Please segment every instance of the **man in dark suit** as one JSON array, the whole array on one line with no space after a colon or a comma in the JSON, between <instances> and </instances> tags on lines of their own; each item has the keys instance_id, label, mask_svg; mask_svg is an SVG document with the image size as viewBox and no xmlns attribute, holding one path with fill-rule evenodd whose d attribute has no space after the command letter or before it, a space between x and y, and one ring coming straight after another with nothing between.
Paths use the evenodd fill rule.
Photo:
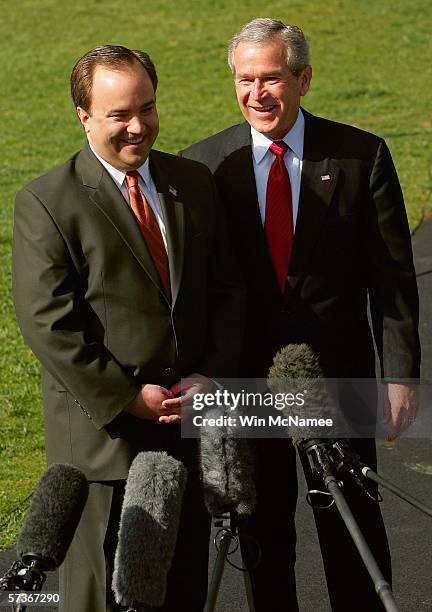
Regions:
<instances>
[{"instance_id":1,"label":"man in dark suit","mask_svg":"<svg viewBox=\"0 0 432 612\"><path fill-rule=\"evenodd\" d=\"M408 383L419 376L418 299L407 220L400 187L388 148L381 138L352 127L313 116L300 108L300 101L309 88L312 75L308 45L301 30L272 19L257 19L245 25L232 39L229 50L229 63L233 73L238 102L246 122L232 127L186 149L180 155L206 163L213 173L226 210L228 228L247 286L247 318L241 370L244 377L266 378L275 353L287 343L308 342L326 363L326 376L337 378L371 378L375 377L374 348L366 308L369 297L375 339L385 383L385 415L391 440L410 425L416 415L418 403L415 385ZM256 440L257 508L245 530L261 541L262 562L251 572L256 612L297 610L294 570L295 556L294 516L297 492L295 454L289 440ZM342 612L382 609L371 582L335 508L315 514L332 609ZM391 581L390 556L378 504L368 499L360 490L347 482L344 492L386 578ZM376 465L375 443L373 439L357 439L352 442L366 463ZM314 480L304 456L300 457L311 489L322 485ZM252 556L246 539L241 547L246 560ZM375 401L370 402L367 410L375 411Z\"/></svg>"},{"instance_id":2,"label":"man in dark suit","mask_svg":"<svg viewBox=\"0 0 432 612\"><path fill-rule=\"evenodd\" d=\"M68 556L59 574L63 610L117 610L109 587L124 484L132 458L141 450L164 450L183 461L188 469L188 481L164 610L172 612L185 605L189 611L201 612L206 597L209 519L202 500L195 440L180 440L182 403L195 392L213 388L209 377L234 375L240 349L243 293L230 251L211 173L204 165L152 150L159 129L155 95L157 82L155 67L146 53L108 45L89 50L76 64L71 75L72 96L88 141L83 149L59 167L28 184L16 198L13 257L14 299L22 334L41 362L48 462L68 462L80 468L91 482L89 499ZM186 399L174 395L182 378Z\"/></svg>"}]
</instances>

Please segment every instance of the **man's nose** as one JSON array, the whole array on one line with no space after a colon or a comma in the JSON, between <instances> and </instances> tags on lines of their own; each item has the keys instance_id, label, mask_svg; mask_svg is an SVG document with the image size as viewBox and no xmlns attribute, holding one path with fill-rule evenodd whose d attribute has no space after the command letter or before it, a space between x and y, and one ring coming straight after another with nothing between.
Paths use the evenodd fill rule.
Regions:
<instances>
[{"instance_id":1,"label":"man's nose","mask_svg":"<svg viewBox=\"0 0 432 612\"><path fill-rule=\"evenodd\" d=\"M262 98L265 93L265 86L264 82L260 79L259 80L258 78L254 80L252 88L252 94L255 99L259 99Z\"/></svg>"},{"instance_id":2,"label":"man's nose","mask_svg":"<svg viewBox=\"0 0 432 612\"><path fill-rule=\"evenodd\" d=\"M142 133L143 129L143 124L139 116L136 115L132 117L131 118L128 124L128 132L135 134L139 134Z\"/></svg>"}]
</instances>

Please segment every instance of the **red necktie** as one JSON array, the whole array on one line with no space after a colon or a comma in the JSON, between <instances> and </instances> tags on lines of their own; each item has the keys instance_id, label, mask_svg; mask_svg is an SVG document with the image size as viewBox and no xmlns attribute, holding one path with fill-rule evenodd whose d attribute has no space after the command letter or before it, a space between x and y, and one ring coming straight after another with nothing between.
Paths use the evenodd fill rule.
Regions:
<instances>
[{"instance_id":1,"label":"red necktie","mask_svg":"<svg viewBox=\"0 0 432 612\"><path fill-rule=\"evenodd\" d=\"M126 178L130 202L131 207L136 217L145 240L163 284L167 297L171 300L171 293L168 258L159 225L155 214L139 187L138 180L140 174L136 171L131 171L126 173Z\"/></svg>"},{"instance_id":2,"label":"red necktie","mask_svg":"<svg viewBox=\"0 0 432 612\"><path fill-rule=\"evenodd\" d=\"M269 252L281 292L284 293L288 274L289 265L291 257L293 237L292 198L290 180L283 158L289 147L284 141L277 141L272 143L270 149L276 156L269 172L266 195L265 223L264 228Z\"/></svg>"}]
</instances>

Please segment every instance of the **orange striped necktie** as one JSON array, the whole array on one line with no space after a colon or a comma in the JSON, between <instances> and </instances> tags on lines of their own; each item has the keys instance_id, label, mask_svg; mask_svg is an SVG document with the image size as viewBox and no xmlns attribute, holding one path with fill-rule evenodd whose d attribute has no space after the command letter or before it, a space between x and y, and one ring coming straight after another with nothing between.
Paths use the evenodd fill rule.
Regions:
<instances>
[{"instance_id":1,"label":"orange striped necktie","mask_svg":"<svg viewBox=\"0 0 432 612\"><path fill-rule=\"evenodd\" d=\"M126 179L131 207L135 215L142 233L161 279L164 287L166 296L171 300L171 291L169 269L169 265L167 253L158 222L155 214L139 187L139 173L135 170L126 173Z\"/></svg>"}]
</instances>

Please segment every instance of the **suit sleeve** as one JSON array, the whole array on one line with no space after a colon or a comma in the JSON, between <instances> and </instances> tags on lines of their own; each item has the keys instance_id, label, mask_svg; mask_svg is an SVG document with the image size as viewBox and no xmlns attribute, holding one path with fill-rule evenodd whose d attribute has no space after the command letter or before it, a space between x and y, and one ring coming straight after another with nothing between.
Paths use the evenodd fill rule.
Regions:
<instances>
[{"instance_id":1,"label":"suit sleeve","mask_svg":"<svg viewBox=\"0 0 432 612\"><path fill-rule=\"evenodd\" d=\"M401 189L390 153L384 141L380 141L370 177L370 207L368 213L368 221L369 227L365 239L366 254L368 259L370 304L375 338L381 360L382 375L386 380L409 379L417 379L420 374L420 346L418 333L419 301L411 245L411 238Z\"/></svg>"},{"instance_id":2,"label":"suit sleeve","mask_svg":"<svg viewBox=\"0 0 432 612\"><path fill-rule=\"evenodd\" d=\"M110 422L133 398L140 389L130 376L123 370L97 336L97 323L95 315L85 301L85 289L61 233L41 200L27 188L17 194L15 209L13 248L13 293L17 318L24 338L42 364L58 382L60 386L70 392L79 406L88 413L98 430Z\"/></svg>"}]
</instances>

